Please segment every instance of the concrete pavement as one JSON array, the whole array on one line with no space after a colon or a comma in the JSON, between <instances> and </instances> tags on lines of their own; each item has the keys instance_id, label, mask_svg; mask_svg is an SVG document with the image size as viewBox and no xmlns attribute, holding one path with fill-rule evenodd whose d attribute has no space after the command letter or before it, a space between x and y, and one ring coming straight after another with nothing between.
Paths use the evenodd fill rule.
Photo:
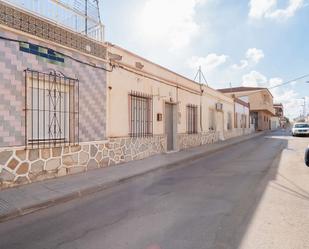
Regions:
<instances>
[{"instance_id":1,"label":"concrete pavement","mask_svg":"<svg viewBox=\"0 0 309 249\"><path fill-rule=\"evenodd\" d=\"M276 139L288 139L288 145L283 151L278 160L278 167L271 170L264 180L265 188L256 190L262 192L262 196L253 214L254 218L250 220L250 224L246 229L240 248L243 249L266 249L270 248L291 249L304 249L309 248L309 169L304 163L304 151L309 143L309 138L299 137L287 137L277 136Z\"/></svg>"},{"instance_id":2,"label":"concrete pavement","mask_svg":"<svg viewBox=\"0 0 309 249\"><path fill-rule=\"evenodd\" d=\"M291 137L283 132L277 132L268 136L261 136L218 151L182 164L178 167L166 168L150 173L88 196L46 209L12 220L0 224L0 245L4 248L41 248L80 248L95 249L99 248L122 249L150 248L173 249L194 249L265 248L284 248L272 243L281 237L267 229L254 241L249 238L255 234L254 226L258 209L264 198L264 194L270 183L277 179L280 166L281 151L299 151L293 155L294 164L293 173L295 177L294 181L307 172L301 161L301 148L290 142ZM306 225L307 216L302 216L305 209L304 202L296 203L291 200L288 205L300 205L300 209L294 208L294 216L303 218L300 226L295 219L293 231L297 231L296 227L309 231ZM291 241L298 241L298 236L294 232L286 235L283 245L287 239ZM260 247L266 232L269 240L267 247ZM304 239L301 247L301 241L296 248L309 248ZM268 216L265 220L272 222L272 217ZM308 192L307 185L303 185L303 190ZM284 219L279 225L284 226ZM287 245L298 245L291 242Z\"/></svg>"},{"instance_id":3,"label":"concrete pavement","mask_svg":"<svg viewBox=\"0 0 309 249\"><path fill-rule=\"evenodd\" d=\"M228 140L191 149L175 153L158 155L139 161L134 161L121 165L113 167L89 171L85 173L35 183L1 191L0 192L0 222L15 217L33 212L40 209L48 207L105 189L125 180L165 167L174 166L183 163L205 156L205 155L238 143L261 135L261 133L234 138Z\"/></svg>"}]
</instances>

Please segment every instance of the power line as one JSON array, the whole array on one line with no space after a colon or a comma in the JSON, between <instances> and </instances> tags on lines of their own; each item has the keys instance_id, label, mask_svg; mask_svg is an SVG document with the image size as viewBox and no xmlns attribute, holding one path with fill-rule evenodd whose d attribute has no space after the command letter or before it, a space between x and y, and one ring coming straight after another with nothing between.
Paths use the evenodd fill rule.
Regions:
<instances>
[{"instance_id":1,"label":"power line","mask_svg":"<svg viewBox=\"0 0 309 249\"><path fill-rule=\"evenodd\" d=\"M251 93L244 95L247 96L252 95L256 93L256 91L262 90L265 89L269 90L272 89L286 85L298 80L308 77L309 77L309 74L304 74L306 75L303 75L294 79L290 80L274 86L270 87L257 87L255 91ZM232 88L231 91L232 93Z\"/></svg>"},{"instance_id":2,"label":"power line","mask_svg":"<svg viewBox=\"0 0 309 249\"><path fill-rule=\"evenodd\" d=\"M299 77L285 82L274 86L272 87L267 88L270 89L271 89L279 87L285 85L289 84L295 81L297 81L304 78L309 77L309 74L305 74L305 75Z\"/></svg>"}]
</instances>

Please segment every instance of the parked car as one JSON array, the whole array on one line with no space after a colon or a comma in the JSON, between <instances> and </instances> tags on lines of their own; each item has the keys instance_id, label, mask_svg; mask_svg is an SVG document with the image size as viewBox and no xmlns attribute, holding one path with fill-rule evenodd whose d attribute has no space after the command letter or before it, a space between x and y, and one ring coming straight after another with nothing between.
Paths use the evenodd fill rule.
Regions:
<instances>
[{"instance_id":1,"label":"parked car","mask_svg":"<svg viewBox=\"0 0 309 249\"><path fill-rule=\"evenodd\" d=\"M293 136L302 135L309 135L309 124L307 123L295 123L293 126L292 130L292 134Z\"/></svg>"},{"instance_id":2,"label":"parked car","mask_svg":"<svg viewBox=\"0 0 309 249\"><path fill-rule=\"evenodd\" d=\"M308 167L309 167L309 146L306 150L305 155L305 162Z\"/></svg>"}]
</instances>

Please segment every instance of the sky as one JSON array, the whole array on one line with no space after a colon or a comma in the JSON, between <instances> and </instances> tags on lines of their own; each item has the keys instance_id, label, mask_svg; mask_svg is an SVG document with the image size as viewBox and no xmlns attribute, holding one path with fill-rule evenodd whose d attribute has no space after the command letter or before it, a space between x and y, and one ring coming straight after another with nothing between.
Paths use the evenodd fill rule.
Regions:
<instances>
[{"instance_id":1,"label":"sky","mask_svg":"<svg viewBox=\"0 0 309 249\"><path fill-rule=\"evenodd\" d=\"M230 87L242 86L275 87L271 90L275 103L283 103L286 117L293 118L298 116L304 112L304 98L306 103L306 109L309 114L309 82L309 77L296 81L292 80L309 73L309 0L184 0L99 0L102 20L105 26L105 40L116 44L152 61L168 68L191 79L195 76L200 65L209 85L216 89ZM39 0L9 0L9 1L33 8L41 14L45 13L58 15L63 12L54 12ZM293 83L278 87L274 86L291 80ZM81 3L74 0L62 0L68 3Z\"/></svg>"},{"instance_id":2,"label":"sky","mask_svg":"<svg viewBox=\"0 0 309 249\"><path fill-rule=\"evenodd\" d=\"M101 17L105 27L105 39L185 76L193 80L200 64L209 85L215 89L233 86L252 86L271 87L309 73L309 0L239 0L235 1L217 0L100 0ZM308 78L293 82L283 87L272 88L271 92L274 96L274 101L283 103L285 110L285 115L291 118L298 116L303 112L304 98L306 98L308 114L309 112L309 89Z\"/></svg>"}]
</instances>

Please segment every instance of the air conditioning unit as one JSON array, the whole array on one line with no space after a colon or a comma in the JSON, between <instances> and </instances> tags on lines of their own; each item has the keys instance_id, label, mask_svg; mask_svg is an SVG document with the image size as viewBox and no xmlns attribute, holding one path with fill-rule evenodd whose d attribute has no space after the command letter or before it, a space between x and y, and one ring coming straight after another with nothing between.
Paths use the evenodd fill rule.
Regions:
<instances>
[{"instance_id":1,"label":"air conditioning unit","mask_svg":"<svg viewBox=\"0 0 309 249\"><path fill-rule=\"evenodd\" d=\"M223 104L221 103L216 103L216 110L218 111L222 111L223 109Z\"/></svg>"}]
</instances>

